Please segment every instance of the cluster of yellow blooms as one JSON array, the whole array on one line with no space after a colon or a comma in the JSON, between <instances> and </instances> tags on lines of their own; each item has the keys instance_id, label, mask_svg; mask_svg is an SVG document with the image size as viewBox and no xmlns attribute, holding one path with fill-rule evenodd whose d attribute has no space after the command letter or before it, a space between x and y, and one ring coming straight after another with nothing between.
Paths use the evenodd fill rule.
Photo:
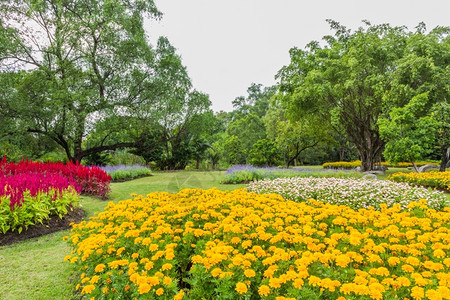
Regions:
<instances>
[{"instance_id":1,"label":"cluster of yellow blooms","mask_svg":"<svg viewBox=\"0 0 450 300\"><path fill-rule=\"evenodd\" d=\"M450 171L442 172L430 171L432 172L412 173L402 173L404 172L395 173L389 176L388 179L399 182L407 182L411 184L421 185L431 187L442 189L450 192Z\"/></svg>"},{"instance_id":2,"label":"cluster of yellow blooms","mask_svg":"<svg viewBox=\"0 0 450 300\"><path fill-rule=\"evenodd\" d=\"M425 201L411 203L405 211L396 206L391 208L383 207L380 212L370 208L356 211L346 206L335 206L310 199L306 204L284 200L280 195L248 193L245 189L227 192L217 190L186 189L176 194L154 193L113 204L109 203L105 211L88 221L75 225L68 240L75 248L66 260L78 265L82 273L78 287L87 298L100 299L118 298L135 299L305 299L450 299L450 208L438 211L428 208Z\"/></svg>"},{"instance_id":3,"label":"cluster of yellow blooms","mask_svg":"<svg viewBox=\"0 0 450 300\"><path fill-rule=\"evenodd\" d=\"M324 163L322 166L323 168L340 169L351 169L362 166L361 165L361 161L359 160L355 160L357 161L347 162L343 161L333 162Z\"/></svg>"}]
</instances>

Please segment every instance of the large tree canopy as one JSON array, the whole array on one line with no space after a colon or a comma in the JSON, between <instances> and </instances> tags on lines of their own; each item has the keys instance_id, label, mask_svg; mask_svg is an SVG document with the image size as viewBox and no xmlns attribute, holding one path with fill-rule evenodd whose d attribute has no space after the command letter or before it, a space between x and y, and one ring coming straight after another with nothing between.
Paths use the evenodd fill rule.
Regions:
<instances>
[{"instance_id":1,"label":"large tree canopy","mask_svg":"<svg viewBox=\"0 0 450 300\"><path fill-rule=\"evenodd\" d=\"M158 110L161 106L172 112L189 109L188 115L194 110L186 102L195 102L204 97L192 92L190 81L168 41L160 38L157 49L153 49L148 42L143 27L144 17L159 18L160 14L151 0L113 1L62 1L56 0L30 1L0 1L0 20L2 41L0 51L0 72L9 76L0 76L0 85L11 92L9 96L0 98L2 118L9 119L9 129L19 128L26 131L50 137L64 149L69 159L80 161L84 156L101 151L134 146L151 119L165 116L165 123L175 120L170 112ZM11 82L11 76L20 78Z\"/></svg>"},{"instance_id":2,"label":"large tree canopy","mask_svg":"<svg viewBox=\"0 0 450 300\"><path fill-rule=\"evenodd\" d=\"M392 135L385 140L389 143L384 155L400 159L413 159L412 157L423 159L424 155L431 152L436 148L441 156L441 171L444 171L449 158L450 142L449 134L450 118L449 110L450 88L450 28L438 27L426 34L424 24L420 24L415 32L410 34L407 41L403 57L397 62L397 66L391 77L391 88L386 91L387 107L384 123L391 120L391 125L395 124L396 129L387 131L391 133L404 131L402 136ZM410 118L400 118L391 116L393 112L397 117L402 110L409 113ZM409 150L410 154L415 147L414 155L405 155ZM399 141L406 142L403 146L398 145ZM415 109L420 104L421 109ZM404 128L409 128L408 132Z\"/></svg>"},{"instance_id":3,"label":"large tree canopy","mask_svg":"<svg viewBox=\"0 0 450 300\"><path fill-rule=\"evenodd\" d=\"M407 108L390 113L397 108L405 106L417 96L427 93L427 100L422 109L414 111L421 120L431 120L432 107L437 107L435 103L448 103L449 79L449 47L448 28L436 28L426 35L424 24L419 24L415 32L410 32L404 27L392 27L386 24L373 26L365 20L365 26L353 32L333 20L329 22L336 35L323 37L326 45L322 47L316 42L311 42L305 50L294 48L290 50L291 64L281 69L279 73L281 98L287 106L292 119L298 119L307 114L319 115L338 132L342 131L357 148L362 161L362 171L373 170L375 160L381 156L385 143L389 142L389 151L385 153L392 158L401 159L398 151L402 151L412 143L411 138L423 135L424 126L408 126L414 133L410 134L408 143L401 147L393 147L398 137L396 134L387 134L389 119L395 117L396 121L389 123L391 128L401 125L401 115L407 112L412 117L412 111ZM448 143L444 133L439 140L443 155L447 153ZM380 117L385 118L383 140L380 135L379 124ZM432 146L432 142L422 143L416 139L415 143L416 147ZM430 149L422 149L415 154L426 154ZM435 112L434 116L443 115ZM407 120L412 125L412 119ZM410 154L407 159L413 159Z\"/></svg>"},{"instance_id":4,"label":"large tree canopy","mask_svg":"<svg viewBox=\"0 0 450 300\"><path fill-rule=\"evenodd\" d=\"M321 115L324 122L341 127L356 146L361 157L363 170L373 170L375 158L380 155L384 146L384 142L380 137L377 122L378 118L383 111L385 90L389 88L389 75L395 68L395 63L402 55L407 35L404 28L393 28L386 25L371 26L367 22L367 29L361 28L352 33L344 27L334 21L329 21L335 32L335 37L327 36L323 38L327 44L323 48L316 42L310 43L305 51L296 48L290 49L291 63L280 70L278 77L281 82L280 89L282 98L287 104L293 118L306 114L312 114Z\"/></svg>"}]
</instances>

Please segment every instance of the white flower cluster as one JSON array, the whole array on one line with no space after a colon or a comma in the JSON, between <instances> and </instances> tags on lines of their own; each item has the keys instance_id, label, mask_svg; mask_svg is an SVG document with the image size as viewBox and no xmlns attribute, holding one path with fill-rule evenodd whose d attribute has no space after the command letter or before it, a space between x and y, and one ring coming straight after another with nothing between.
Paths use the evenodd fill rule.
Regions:
<instances>
[{"instance_id":1,"label":"white flower cluster","mask_svg":"<svg viewBox=\"0 0 450 300\"><path fill-rule=\"evenodd\" d=\"M359 179L347 178L316 178L312 177L302 178L297 177L295 178L280 178L272 180L267 179L253 182L249 184L248 190L257 193L274 193L282 195L286 199L296 201L304 201L310 198L332 204L349 206L355 209L373 207L377 210L383 203L390 207L398 203L402 208L406 208L410 202L426 199L429 207L439 210L448 205L446 197L442 192L436 191L430 191L425 188L416 186L412 186L406 183L400 183L382 180Z\"/></svg>"}]
</instances>

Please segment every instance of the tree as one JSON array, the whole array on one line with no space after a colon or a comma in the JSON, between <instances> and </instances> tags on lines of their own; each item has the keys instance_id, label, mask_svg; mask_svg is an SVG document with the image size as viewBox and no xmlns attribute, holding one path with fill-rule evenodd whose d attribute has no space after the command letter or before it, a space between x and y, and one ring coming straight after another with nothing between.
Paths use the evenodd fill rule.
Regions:
<instances>
[{"instance_id":1,"label":"tree","mask_svg":"<svg viewBox=\"0 0 450 300\"><path fill-rule=\"evenodd\" d=\"M450 99L450 27L438 27L425 34L425 26L422 22L417 28L416 32L410 34L405 47L403 57L398 60L397 66L391 76L391 88L384 93L387 100L386 118L399 107L408 110L410 117L420 122L411 126L411 119L396 120L399 126L408 126L410 130L418 131L410 134L417 137L416 144L422 151L418 149L418 153L428 153L433 145L423 141L428 137L421 136L426 132L432 134L429 129L436 128L435 140L441 156L441 171L445 171L445 167L448 161L448 150L450 146L449 128L450 118L448 99ZM429 128L419 127L420 123L427 119L439 122ZM421 98L421 109L408 109L416 106ZM396 135L386 141L392 144L396 142ZM403 152L400 148L398 155ZM392 147L389 152L395 151Z\"/></svg>"},{"instance_id":2,"label":"tree","mask_svg":"<svg viewBox=\"0 0 450 300\"><path fill-rule=\"evenodd\" d=\"M284 157L284 161L287 167L291 165L296 165L297 160L303 151L316 147L319 143L329 141L328 129L321 119L313 115L305 115L301 118L296 118L296 120L291 120L286 117L287 111L280 102L274 99L271 107L264 118L264 121L268 138L276 144L282 150Z\"/></svg>"},{"instance_id":3,"label":"tree","mask_svg":"<svg viewBox=\"0 0 450 300\"><path fill-rule=\"evenodd\" d=\"M277 86L263 87L263 84L258 84L252 83L250 87L246 90L248 95L246 97L242 96L238 97L234 100L232 102L234 110L234 114L240 117L244 116L248 114L252 113L256 115L261 118L265 115L269 105L271 97L275 94L277 90Z\"/></svg>"},{"instance_id":4,"label":"tree","mask_svg":"<svg viewBox=\"0 0 450 300\"><path fill-rule=\"evenodd\" d=\"M16 105L2 108L3 114L9 116L14 115L19 116L20 127L29 132L49 137L65 150L68 159L80 161L87 155L107 150L136 145L132 137L121 134L122 140L116 140L109 138L115 133L128 130L130 124L116 122L146 102L151 102L154 98L151 89L155 71L154 65L155 55L147 41L143 27L144 17L159 18L160 14L152 1L137 0L127 1L35 1L0 1L0 26L2 41L0 52L0 72L13 74L20 79L9 86L12 91L11 97ZM87 135L91 134L97 120L114 123L110 130L96 134L104 136L87 147L84 142ZM0 87L9 84L1 77Z\"/></svg>"},{"instance_id":5,"label":"tree","mask_svg":"<svg viewBox=\"0 0 450 300\"><path fill-rule=\"evenodd\" d=\"M445 172L448 164L450 160L450 104L446 101L442 101L435 104L432 109L432 113L431 117L434 117L437 124L436 139L438 147L441 153L441 158L440 171Z\"/></svg>"},{"instance_id":6,"label":"tree","mask_svg":"<svg viewBox=\"0 0 450 300\"><path fill-rule=\"evenodd\" d=\"M280 158L279 152L275 143L271 141L266 139L262 139L257 141L252 147L250 151L248 159L253 166L273 166L277 164Z\"/></svg>"},{"instance_id":7,"label":"tree","mask_svg":"<svg viewBox=\"0 0 450 300\"><path fill-rule=\"evenodd\" d=\"M403 107L399 107L395 108L390 112L389 119L381 117L378 121L381 137L388 141L383 155L391 162L410 161L413 165L414 169L418 172L415 162L432 152L438 126L438 122L434 117L424 114L425 107L428 102L428 93L424 93L413 97L409 103ZM418 115L426 115L417 119Z\"/></svg>"},{"instance_id":8,"label":"tree","mask_svg":"<svg viewBox=\"0 0 450 300\"><path fill-rule=\"evenodd\" d=\"M224 154L224 156L228 164L245 164L246 162L247 155L242 145L240 140L237 136L233 135L232 136L228 136L228 138L224 141L223 148L225 149Z\"/></svg>"},{"instance_id":9,"label":"tree","mask_svg":"<svg viewBox=\"0 0 450 300\"><path fill-rule=\"evenodd\" d=\"M339 23L329 20L330 26L335 32L335 37L329 36L323 37L327 44L323 48L316 42L311 42L304 51L293 47L290 51L291 63L281 69L277 76L280 80L280 97L286 103L289 116L294 120L300 118L304 115L319 115L323 122L333 125L339 124L351 141L357 147L362 163L362 171L373 170L376 158L380 156L385 143L380 137L377 120L383 111L384 103L384 93L390 87L389 76L396 67L396 61L402 56L407 38L407 34L404 28L392 27L385 25L373 26L365 21L367 29L361 28L352 33Z\"/></svg>"},{"instance_id":10,"label":"tree","mask_svg":"<svg viewBox=\"0 0 450 300\"><path fill-rule=\"evenodd\" d=\"M255 114L251 113L239 119L237 119L230 123L227 129L227 133L229 137L235 136L239 140L242 153L243 157L243 161L240 163L245 163L249 152L252 147L257 141L266 137L265 127L263 121ZM226 152L227 150L226 146L225 148Z\"/></svg>"}]
</instances>

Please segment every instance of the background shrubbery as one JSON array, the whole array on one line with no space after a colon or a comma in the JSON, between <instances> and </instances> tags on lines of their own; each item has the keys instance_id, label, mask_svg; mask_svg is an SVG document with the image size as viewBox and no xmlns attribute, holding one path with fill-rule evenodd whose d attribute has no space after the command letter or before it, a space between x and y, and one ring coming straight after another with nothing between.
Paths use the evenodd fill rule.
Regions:
<instances>
[{"instance_id":1,"label":"background shrubbery","mask_svg":"<svg viewBox=\"0 0 450 300\"><path fill-rule=\"evenodd\" d=\"M264 179L286 178L295 177L337 177L341 178L354 177L362 177L363 175L357 172L343 172L315 170L306 168L290 168L288 169L284 168L270 167L260 168L248 165L242 166L235 166L227 170L222 183L236 184L237 183L247 183L253 181Z\"/></svg>"},{"instance_id":2,"label":"background shrubbery","mask_svg":"<svg viewBox=\"0 0 450 300\"><path fill-rule=\"evenodd\" d=\"M101 167L101 169L105 171L109 175L110 175L112 180L115 181L126 180L130 180L136 178L145 176L149 176L153 173L151 171L148 167L138 164L132 165L121 165L109 166Z\"/></svg>"}]
</instances>

